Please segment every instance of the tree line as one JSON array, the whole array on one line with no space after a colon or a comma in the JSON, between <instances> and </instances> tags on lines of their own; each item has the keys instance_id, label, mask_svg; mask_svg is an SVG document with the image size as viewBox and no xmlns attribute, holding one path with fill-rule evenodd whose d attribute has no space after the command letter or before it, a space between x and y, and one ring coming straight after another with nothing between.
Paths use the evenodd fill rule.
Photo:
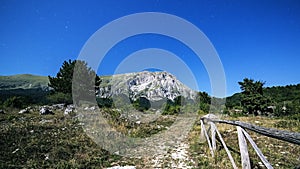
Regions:
<instances>
[{"instance_id":1,"label":"tree line","mask_svg":"<svg viewBox=\"0 0 300 169\"><path fill-rule=\"evenodd\" d=\"M300 84L294 85L280 86L268 87L264 87L265 82L252 80L254 79L245 78L242 82L238 82L240 86L242 93L237 93L230 97L226 98L226 111L232 111L241 110L243 114L266 115L271 115L280 116L298 114L300 113Z\"/></svg>"}]
</instances>

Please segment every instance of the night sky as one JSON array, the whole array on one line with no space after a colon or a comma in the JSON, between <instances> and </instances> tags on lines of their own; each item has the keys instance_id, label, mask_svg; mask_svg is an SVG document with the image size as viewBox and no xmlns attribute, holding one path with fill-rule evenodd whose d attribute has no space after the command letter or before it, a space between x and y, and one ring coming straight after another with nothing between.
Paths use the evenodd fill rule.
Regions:
<instances>
[{"instance_id":1,"label":"night sky","mask_svg":"<svg viewBox=\"0 0 300 169\"><path fill-rule=\"evenodd\" d=\"M238 0L210 1L192 0L188 1L172 0L130 0L84 1L8 0L0 0L0 75L26 74L49 75L54 76L58 71L63 61L77 58L84 44L98 29L114 20L127 15L142 12L160 12L175 15L184 19L197 26L209 39L217 51L224 68L227 86L227 96L240 91L237 81L242 81L246 77L266 81L266 86L296 84L300 82L300 1L280 0L271 1L259 0L240 1ZM135 51L147 48L158 48L170 51L179 56L191 69L197 77L200 91L211 92L209 78L205 69L201 62L195 62L195 54L185 45L173 39L159 35L144 34L132 37L122 41L111 49L97 71L101 75L113 74L116 67L122 60ZM189 81L182 81L188 85Z\"/></svg>"}]
</instances>

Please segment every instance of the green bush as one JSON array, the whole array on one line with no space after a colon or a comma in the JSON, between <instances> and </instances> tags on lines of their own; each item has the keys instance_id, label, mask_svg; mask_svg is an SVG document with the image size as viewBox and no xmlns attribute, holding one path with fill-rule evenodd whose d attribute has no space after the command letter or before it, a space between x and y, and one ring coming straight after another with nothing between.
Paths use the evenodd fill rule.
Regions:
<instances>
[{"instance_id":1,"label":"green bush","mask_svg":"<svg viewBox=\"0 0 300 169\"><path fill-rule=\"evenodd\" d=\"M151 103L150 102L147 98L143 97L138 98L136 101L133 102L133 106L138 110L143 112L147 110L151 107Z\"/></svg>"},{"instance_id":2,"label":"green bush","mask_svg":"<svg viewBox=\"0 0 300 169\"><path fill-rule=\"evenodd\" d=\"M51 94L47 96L48 104L54 104L63 103L70 104L74 101L72 101L72 97L71 94L66 94L61 92L57 92L52 94Z\"/></svg>"},{"instance_id":3,"label":"green bush","mask_svg":"<svg viewBox=\"0 0 300 169\"><path fill-rule=\"evenodd\" d=\"M9 98L3 103L4 108L5 107L10 108L17 108L21 109L26 107L28 104L28 102L26 98L24 97L18 96L14 96Z\"/></svg>"}]
</instances>

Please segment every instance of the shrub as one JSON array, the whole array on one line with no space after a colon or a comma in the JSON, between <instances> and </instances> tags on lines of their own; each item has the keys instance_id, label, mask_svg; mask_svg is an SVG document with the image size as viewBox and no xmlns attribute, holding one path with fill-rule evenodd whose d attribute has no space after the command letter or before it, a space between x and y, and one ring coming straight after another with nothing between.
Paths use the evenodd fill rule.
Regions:
<instances>
[{"instance_id":1,"label":"shrub","mask_svg":"<svg viewBox=\"0 0 300 169\"><path fill-rule=\"evenodd\" d=\"M21 109L26 107L28 104L28 102L25 97L18 96L15 96L8 98L3 104L4 107L11 108L17 108Z\"/></svg>"},{"instance_id":2,"label":"shrub","mask_svg":"<svg viewBox=\"0 0 300 169\"><path fill-rule=\"evenodd\" d=\"M55 93L54 93L50 95L47 96L48 103L55 104L62 103L71 104L72 102L72 98L71 94L66 94L61 92L57 92Z\"/></svg>"}]
</instances>

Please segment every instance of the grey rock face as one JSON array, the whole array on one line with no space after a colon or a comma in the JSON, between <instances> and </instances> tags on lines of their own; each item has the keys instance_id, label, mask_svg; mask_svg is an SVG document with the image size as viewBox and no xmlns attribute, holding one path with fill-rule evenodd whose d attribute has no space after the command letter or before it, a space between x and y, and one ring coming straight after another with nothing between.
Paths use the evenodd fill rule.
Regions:
<instances>
[{"instance_id":1,"label":"grey rock face","mask_svg":"<svg viewBox=\"0 0 300 169\"><path fill-rule=\"evenodd\" d=\"M152 72L144 71L146 72L132 73L116 75L112 76L108 83L104 85L100 86L100 88L98 92L97 97L104 98L110 98L116 95L124 94L130 98L130 99L135 100L140 97L144 97L151 101L158 101L166 98L172 100L179 96L183 96L185 98L189 99L194 100L196 96L196 92L192 90L176 79L176 77L166 72Z\"/></svg>"}]
</instances>

